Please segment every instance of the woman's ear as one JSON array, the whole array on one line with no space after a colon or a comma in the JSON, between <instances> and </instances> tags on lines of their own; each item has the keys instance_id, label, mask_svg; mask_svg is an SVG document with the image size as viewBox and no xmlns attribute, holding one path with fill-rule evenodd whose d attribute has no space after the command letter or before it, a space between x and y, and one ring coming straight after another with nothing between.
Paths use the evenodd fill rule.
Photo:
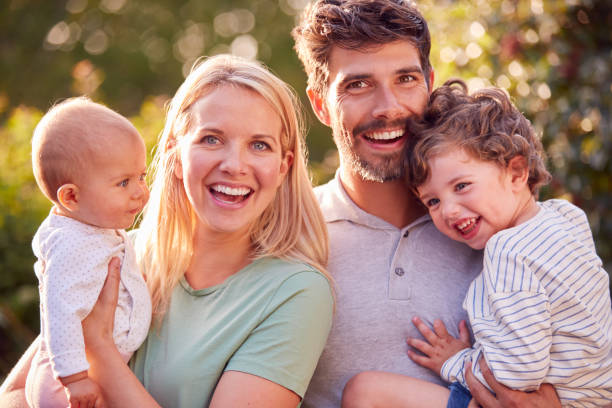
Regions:
<instances>
[{"instance_id":1,"label":"woman's ear","mask_svg":"<svg viewBox=\"0 0 612 408\"><path fill-rule=\"evenodd\" d=\"M520 155L514 157L508 162L507 169L513 189L517 191L527 186L529 175L529 170L526 158Z\"/></svg>"},{"instance_id":2,"label":"woman's ear","mask_svg":"<svg viewBox=\"0 0 612 408\"><path fill-rule=\"evenodd\" d=\"M59 187L57 191L57 199L60 205L65 208L72 212L78 210L79 200L79 188L74 184L68 183L70 184L65 184Z\"/></svg>"},{"instance_id":3,"label":"woman's ear","mask_svg":"<svg viewBox=\"0 0 612 408\"><path fill-rule=\"evenodd\" d=\"M308 87L306 91L311 105L314 112L317 117L321 122L327 126L330 126L331 122L325 101L321 94L309 87Z\"/></svg>"}]
</instances>

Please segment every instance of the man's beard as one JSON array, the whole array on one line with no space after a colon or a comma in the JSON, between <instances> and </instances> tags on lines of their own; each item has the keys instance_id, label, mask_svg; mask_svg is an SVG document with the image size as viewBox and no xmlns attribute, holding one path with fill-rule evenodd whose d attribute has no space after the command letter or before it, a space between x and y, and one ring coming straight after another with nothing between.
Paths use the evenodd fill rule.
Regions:
<instances>
[{"instance_id":1,"label":"man's beard","mask_svg":"<svg viewBox=\"0 0 612 408\"><path fill-rule=\"evenodd\" d=\"M354 174L359 175L363 180L383 183L384 182L403 179L405 175L404 156L403 149L392 153L375 155L374 160L360 157L357 152L359 145L365 142L358 135L373 131L399 127L405 130L407 121L413 121L409 117L388 122L384 121L373 121L363 125L358 125L353 129L352 134L341 125L341 121L337 121L333 129L334 140L338 148L343 165ZM408 137L407 133L403 137Z\"/></svg>"}]
</instances>

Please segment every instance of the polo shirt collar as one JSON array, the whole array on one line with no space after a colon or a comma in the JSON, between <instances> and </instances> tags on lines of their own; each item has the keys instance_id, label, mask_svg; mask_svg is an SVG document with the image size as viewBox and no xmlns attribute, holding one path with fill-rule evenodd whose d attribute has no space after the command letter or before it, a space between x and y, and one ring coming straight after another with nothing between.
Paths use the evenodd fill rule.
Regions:
<instances>
[{"instance_id":1,"label":"polo shirt collar","mask_svg":"<svg viewBox=\"0 0 612 408\"><path fill-rule=\"evenodd\" d=\"M371 228L397 231L398 230L395 226L380 218L365 211L355 204L349 196L344 188L340 179L340 169L338 169L334 178L326 184L317 188L317 194L319 202L324 218L327 223L338 221L347 221L366 226ZM417 226L432 221L428 213L415 220L407 226L401 229L402 231L409 230Z\"/></svg>"}]
</instances>

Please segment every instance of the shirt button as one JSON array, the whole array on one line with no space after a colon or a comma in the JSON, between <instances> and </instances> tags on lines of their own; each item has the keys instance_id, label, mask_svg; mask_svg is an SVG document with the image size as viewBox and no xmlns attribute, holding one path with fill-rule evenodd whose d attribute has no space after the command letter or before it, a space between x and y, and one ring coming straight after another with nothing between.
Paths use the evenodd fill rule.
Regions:
<instances>
[{"instance_id":1,"label":"shirt button","mask_svg":"<svg viewBox=\"0 0 612 408\"><path fill-rule=\"evenodd\" d=\"M403 276L405 272L404 272L403 268L397 267L399 268L395 268L395 274L401 277L402 276Z\"/></svg>"}]
</instances>

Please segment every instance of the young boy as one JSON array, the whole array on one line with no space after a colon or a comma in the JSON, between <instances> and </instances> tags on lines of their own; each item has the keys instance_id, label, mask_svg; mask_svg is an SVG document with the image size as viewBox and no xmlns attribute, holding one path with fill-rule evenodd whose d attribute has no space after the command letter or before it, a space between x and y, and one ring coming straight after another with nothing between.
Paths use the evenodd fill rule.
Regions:
<instances>
[{"instance_id":1,"label":"young boy","mask_svg":"<svg viewBox=\"0 0 612 408\"><path fill-rule=\"evenodd\" d=\"M530 125L502 91L495 89L481 90L470 97L462 81L450 81L433 93L421 126L410 131L415 137L407 151L408 180L417 195L427 208L437 228L446 235L475 249L484 249L483 272L472 282L464 301L474 335L475 343L471 349L466 326L460 327L460 340L450 336L441 321L434 322L432 331L418 318L412 319L426 340L409 339L407 343L422 353L407 352L414 362L433 370L452 385L450 389L398 374L369 372L354 377L345 388L342 407L475 407L465 381L466 364L470 363L476 377L486 386L478 362L483 357L497 380L514 389L527 391L536 389L543 383L553 383L563 406L580 407L602 406L612 402L612 316L608 275L595 251L592 235L584 212L568 202L561 200L536 201L538 188L551 178L544 167L542 146Z\"/></svg>"},{"instance_id":2,"label":"young boy","mask_svg":"<svg viewBox=\"0 0 612 408\"><path fill-rule=\"evenodd\" d=\"M32 140L32 156L34 175L41 190L54 204L49 215L38 229L32 244L36 257L35 272L39 280L41 327L41 343L26 379L26 396L30 407L102 406L100 389L88 376L81 322L91 311L105 280L110 259L115 256L122 260L121 283L114 325L114 340L126 362L146 337L151 319L151 303L146 285L137 267L134 251L124 230L129 227L147 202L148 192L145 180L146 166L146 151L144 143L138 132L128 120L117 113L84 97L66 100L50 109L37 126Z\"/></svg>"}]
</instances>

